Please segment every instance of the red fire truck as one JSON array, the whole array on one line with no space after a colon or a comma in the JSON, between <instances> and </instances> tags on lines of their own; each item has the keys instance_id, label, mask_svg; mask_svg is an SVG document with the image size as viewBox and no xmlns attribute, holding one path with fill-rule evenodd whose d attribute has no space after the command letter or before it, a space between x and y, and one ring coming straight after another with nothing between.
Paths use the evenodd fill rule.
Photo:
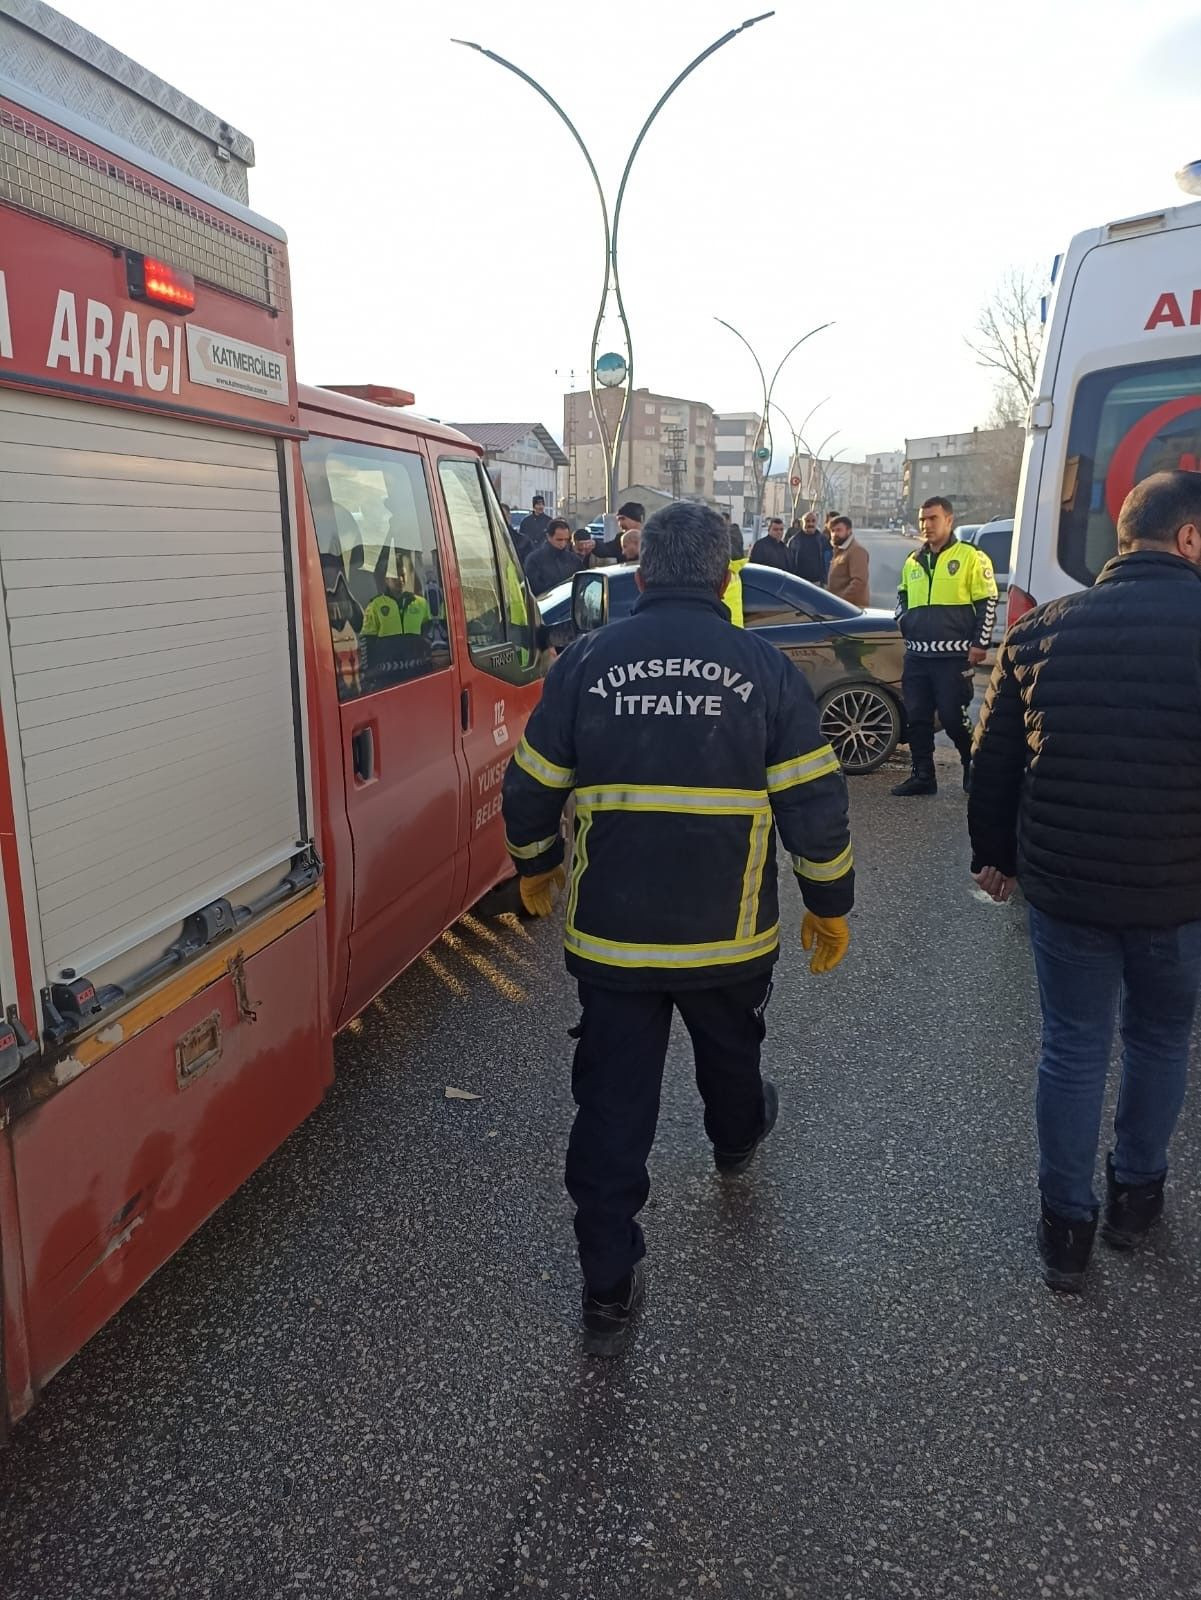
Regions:
<instances>
[{"instance_id":1,"label":"red fire truck","mask_svg":"<svg viewBox=\"0 0 1201 1600\"><path fill-rule=\"evenodd\" d=\"M29 1409L42 1386L316 1105L333 1077L332 1036L462 913L508 877L498 800L501 775L541 686L537 615L475 445L412 414L399 391L297 389L285 235L246 207L246 138L37 0L4 0L0 8L0 713L0 1433Z\"/></svg>"}]
</instances>

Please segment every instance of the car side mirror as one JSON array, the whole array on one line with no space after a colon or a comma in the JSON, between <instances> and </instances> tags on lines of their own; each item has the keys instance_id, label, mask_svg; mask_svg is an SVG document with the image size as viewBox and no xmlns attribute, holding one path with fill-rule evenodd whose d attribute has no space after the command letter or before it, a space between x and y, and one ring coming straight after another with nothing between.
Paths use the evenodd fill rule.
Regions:
<instances>
[{"instance_id":1,"label":"car side mirror","mask_svg":"<svg viewBox=\"0 0 1201 1600\"><path fill-rule=\"evenodd\" d=\"M609 599L608 576L604 570L586 570L573 576L572 601L572 620L577 633L582 634L592 632L605 625L609 619Z\"/></svg>"}]
</instances>

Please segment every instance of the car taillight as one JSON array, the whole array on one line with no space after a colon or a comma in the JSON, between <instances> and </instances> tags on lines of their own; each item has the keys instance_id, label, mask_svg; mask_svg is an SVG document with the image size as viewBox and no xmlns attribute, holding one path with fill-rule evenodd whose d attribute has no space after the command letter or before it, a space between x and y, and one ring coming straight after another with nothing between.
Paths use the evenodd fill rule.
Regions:
<instances>
[{"instance_id":1,"label":"car taillight","mask_svg":"<svg viewBox=\"0 0 1201 1600\"><path fill-rule=\"evenodd\" d=\"M1033 609L1036 603L1032 597L1019 587L1011 583L1008 590L1007 627L1011 627L1023 616Z\"/></svg>"}]
</instances>

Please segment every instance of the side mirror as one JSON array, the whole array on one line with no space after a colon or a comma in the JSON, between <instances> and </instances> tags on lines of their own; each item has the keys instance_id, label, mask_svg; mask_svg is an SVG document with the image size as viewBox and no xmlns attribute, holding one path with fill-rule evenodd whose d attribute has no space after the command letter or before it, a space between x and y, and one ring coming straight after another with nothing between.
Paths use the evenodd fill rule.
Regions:
<instances>
[{"instance_id":1,"label":"side mirror","mask_svg":"<svg viewBox=\"0 0 1201 1600\"><path fill-rule=\"evenodd\" d=\"M572 600L572 620L577 633L582 634L597 630L609 621L609 594L607 573L603 570L587 570L578 573L573 577Z\"/></svg>"}]
</instances>

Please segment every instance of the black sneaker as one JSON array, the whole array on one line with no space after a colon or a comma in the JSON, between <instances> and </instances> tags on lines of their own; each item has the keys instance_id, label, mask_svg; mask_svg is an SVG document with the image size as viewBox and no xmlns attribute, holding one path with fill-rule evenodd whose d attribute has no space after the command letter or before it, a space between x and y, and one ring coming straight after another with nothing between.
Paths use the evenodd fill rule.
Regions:
<instances>
[{"instance_id":1,"label":"black sneaker","mask_svg":"<svg viewBox=\"0 0 1201 1600\"><path fill-rule=\"evenodd\" d=\"M1106 1243L1118 1250L1130 1250L1137 1246L1160 1218L1163 1212L1165 1178L1139 1185L1121 1183L1116 1178L1111 1153L1106 1161L1107 1200L1101 1234Z\"/></svg>"},{"instance_id":2,"label":"black sneaker","mask_svg":"<svg viewBox=\"0 0 1201 1600\"><path fill-rule=\"evenodd\" d=\"M739 1151L724 1150L714 1147L714 1162L719 1173L726 1176L734 1176L742 1173L749 1167L760 1144L769 1136L777 1121L779 1109L778 1091L771 1081L763 1080L763 1127L756 1139L747 1147Z\"/></svg>"},{"instance_id":3,"label":"black sneaker","mask_svg":"<svg viewBox=\"0 0 1201 1600\"><path fill-rule=\"evenodd\" d=\"M931 795L937 794L937 781L932 772L928 775L915 770L909 778L891 789L891 795L895 797L909 797Z\"/></svg>"},{"instance_id":4,"label":"black sneaker","mask_svg":"<svg viewBox=\"0 0 1201 1600\"><path fill-rule=\"evenodd\" d=\"M582 1295L581 1326L585 1353L602 1357L612 1357L621 1353L627 1343L633 1319L643 1300L645 1284L644 1266L640 1260L616 1291L601 1297L590 1294L586 1286Z\"/></svg>"},{"instance_id":5,"label":"black sneaker","mask_svg":"<svg viewBox=\"0 0 1201 1600\"><path fill-rule=\"evenodd\" d=\"M1085 1221L1064 1218L1051 1210L1043 1200L1037 1232L1038 1249L1044 1265L1044 1280L1051 1289L1064 1293L1079 1293L1082 1289L1092 1249L1096 1227L1096 1218Z\"/></svg>"}]
</instances>

